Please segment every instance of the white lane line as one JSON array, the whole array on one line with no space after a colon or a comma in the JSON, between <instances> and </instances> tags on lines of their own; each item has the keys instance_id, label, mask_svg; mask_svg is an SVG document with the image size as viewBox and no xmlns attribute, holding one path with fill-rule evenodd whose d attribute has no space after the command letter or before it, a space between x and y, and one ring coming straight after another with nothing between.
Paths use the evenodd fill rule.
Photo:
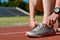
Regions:
<instances>
[{"instance_id":1,"label":"white lane line","mask_svg":"<svg viewBox=\"0 0 60 40\"><path fill-rule=\"evenodd\" d=\"M27 32L25 31L21 32L10 32L4 33L0 33L0 37L2 35L10 35L13 34L11 35L15 34L19 34Z\"/></svg>"}]
</instances>

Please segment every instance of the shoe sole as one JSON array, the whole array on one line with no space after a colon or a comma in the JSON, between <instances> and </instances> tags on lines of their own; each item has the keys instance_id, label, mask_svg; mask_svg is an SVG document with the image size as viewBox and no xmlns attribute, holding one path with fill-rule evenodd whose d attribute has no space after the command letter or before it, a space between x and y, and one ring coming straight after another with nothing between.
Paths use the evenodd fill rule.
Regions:
<instances>
[{"instance_id":1,"label":"shoe sole","mask_svg":"<svg viewBox=\"0 0 60 40\"><path fill-rule=\"evenodd\" d=\"M55 32L49 34L37 35L31 35L26 33L25 36L35 38L42 37L51 36L55 35Z\"/></svg>"}]
</instances>

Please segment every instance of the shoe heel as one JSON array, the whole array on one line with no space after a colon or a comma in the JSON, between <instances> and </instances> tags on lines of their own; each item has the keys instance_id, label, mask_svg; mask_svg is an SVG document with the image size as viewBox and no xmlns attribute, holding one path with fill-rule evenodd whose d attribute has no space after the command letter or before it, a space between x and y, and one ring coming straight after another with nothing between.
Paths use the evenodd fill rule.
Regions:
<instances>
[{"instance_id":1,"label":"shoe heel","mask_svg":"<svg viewBox=\"0 0 60 40\"><path fill-rule=\"evenodd\" d=\"M52 36L56 35L56 32L52 32L54 33L50 33L49 35Z\"/></svg>"}]
</instances>

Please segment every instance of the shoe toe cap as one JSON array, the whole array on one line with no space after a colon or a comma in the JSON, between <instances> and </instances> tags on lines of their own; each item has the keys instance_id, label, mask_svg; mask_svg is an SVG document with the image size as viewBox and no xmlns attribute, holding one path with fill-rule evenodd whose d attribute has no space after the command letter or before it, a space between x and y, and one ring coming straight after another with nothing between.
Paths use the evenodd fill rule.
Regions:
<instances>
[{"instance_id":1,"label":"shoe toe cap","mask_svg":"<svg viewBox=\"0 0 60 40\"><path fill-rule=\"evenodd\" d=\"M26 32L25 36L32 36L37 35L31 32Z\"/></svg>"}]
</instances>

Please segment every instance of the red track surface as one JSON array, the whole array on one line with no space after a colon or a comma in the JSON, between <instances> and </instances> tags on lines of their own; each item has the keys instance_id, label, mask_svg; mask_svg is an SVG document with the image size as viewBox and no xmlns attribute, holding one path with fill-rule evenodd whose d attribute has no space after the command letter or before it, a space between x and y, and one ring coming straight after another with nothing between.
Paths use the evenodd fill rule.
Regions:
<instances>
[{"instance_id":1,"label":"red track surface","mask_svg":"<svg viewBox=\"0 0 60 40\"><path fill-rule=\"evenodd\" d=\"M37 38L31 38L27 37L24 35L26 31L32 30L27 26L28 27L24 26L23 27L17 26L19 27L15 26L17 27L12 27L0 28L0 40L60 40L60 32L57 32L56 35L52 36L45 37ZM58 25L55 25L55 29L56 27Z\"/></svg>"}]
</instances>

